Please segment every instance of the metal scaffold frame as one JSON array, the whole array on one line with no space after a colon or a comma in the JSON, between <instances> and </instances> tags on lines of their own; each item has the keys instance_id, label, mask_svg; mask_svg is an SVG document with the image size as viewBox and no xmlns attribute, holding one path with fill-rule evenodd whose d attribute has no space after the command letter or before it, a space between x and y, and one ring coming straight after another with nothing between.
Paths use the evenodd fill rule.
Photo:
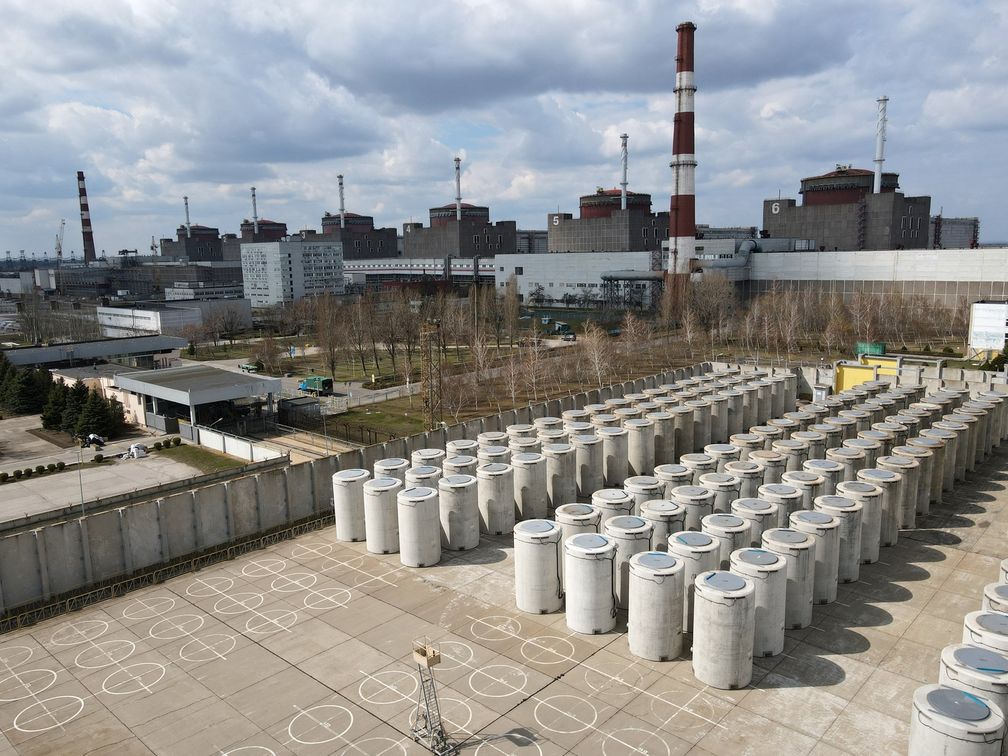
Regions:
<instances>
[{"instance_id":1,"label":"metal scaffold frame","mask_svg":"<svg viewBox=\"0 0 1008 756\"><path fill-rule=\"evenodd\" d=\"M426 638L412 641L413 659L417 663L420 686L414 722L411 729L411 733L415 741L422 744L437 756L447 756L458 751L449 741L443 725L433 672L433 668L442 661L440 650Z\"/></svg>"}]
</instances>

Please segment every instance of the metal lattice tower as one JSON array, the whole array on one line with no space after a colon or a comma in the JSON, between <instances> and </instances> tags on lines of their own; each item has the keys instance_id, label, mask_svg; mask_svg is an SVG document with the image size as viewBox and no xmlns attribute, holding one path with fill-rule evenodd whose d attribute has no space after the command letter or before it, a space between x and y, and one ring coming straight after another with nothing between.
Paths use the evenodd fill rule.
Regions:
<instances>
[{"instance_id":1,"label":"metal lattice tower","mask_svg":"<svg viewBox=\"0 0 1008 756\"><path fill-rule=\"evenodd\" d=\"M440 345L440 323L436 321L427 321L421 325L420 334L421 384L426 430L435 430L441 427L443 414L442 397L442 365Z\"/></svg>"},{"instance_id":2,"label":"metal lattice tower","mask_svg":"<svg viewBox=\"0 0 1008 756\"><path fill-rule=\"evenodd\" d=\"M411 733L415 741L422 744L437 756L446 756L456 753L456 749L449 743L442 721L433 672L433 667L441 662L441 652L427 639L413 641L413 656L418 666L420 689L414 722L411 729Z\"/></svg>"}]
</instances>

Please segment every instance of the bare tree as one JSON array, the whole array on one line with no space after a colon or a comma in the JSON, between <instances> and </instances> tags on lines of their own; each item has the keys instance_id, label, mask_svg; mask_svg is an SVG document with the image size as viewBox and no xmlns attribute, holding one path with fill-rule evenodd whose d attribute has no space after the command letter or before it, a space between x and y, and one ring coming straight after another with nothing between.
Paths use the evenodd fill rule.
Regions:
<instances>
[{"instance_id":1,"label":"bare tree","mask_svg":"<svg viewBox=\"0 0 1008 756\"><path fill-rule=\"evenodd\" d=\"M578 343L584 355L586 363L595 384L600 388L608 382L612 369L613 347L610 339L604 330L594 323L589 323L585 328L583 334Z\"/></svg>"},{"instance_id":2,"label":"bare tree","mask_svg":"<svg viewBox=\"0 0 1008 756\"><path fill-rule=\"evenodd\" d=\"M337 369L343 360L348 346L346 323L347 315L343 306L338 302L337 298L329 294L323 294L313 300L314 306L314 313L313 318L315 342L322 354L326 366L331 377L335 382Z\"/></svg>"},{"instance_id":3,"label":"bare tree","mask_svg":"<svg viewBox=\"0 0 1008 756\"><path fill-rule=\"evenodd\" d=\"M501 375L507 392L511 399L512 408L517 405L517 399L518 391L522 384L524 369L518 350L511 350L501 366Z\"/></svg>"},{"instance_id":4,"label":"bare tree","mask_svg":"<svg viewBox=\"0 0 1008 756\"><path fill-rule=\"evenodd\" d=\"M225 303L217 307L213 314L211 320L215 333L219 333L222 337L227 338L230 344L233 345L235 336L240 329L243 323L242 313L236 305L232 303Z\"/></svg>"},{"instance_id":5,"label":"bare tree","mask_svg":"<svg viewBox=\"0 0 1008 756\"><path fill-rule=\"evenodd\" d=\"M509 344L514 345L520 314L520 304L517 280L513 274L508 280L505 287L503 306L503 311L504 321L508 330L509 340Z\"/></svg>"}]
</instances>

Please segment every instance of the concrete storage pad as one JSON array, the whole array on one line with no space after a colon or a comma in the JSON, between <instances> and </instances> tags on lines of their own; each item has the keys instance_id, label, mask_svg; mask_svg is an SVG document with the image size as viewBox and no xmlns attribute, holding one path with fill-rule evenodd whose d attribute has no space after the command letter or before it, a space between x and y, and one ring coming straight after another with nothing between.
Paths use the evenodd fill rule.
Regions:
<instances>
[{"instance_id":1,"label":"concrete storage pad","mask_svg":"<svg viewBox=\"0 0 1008 756\"><path fill-rule=\"evenodd\" d=\"M1007 447L979 467L979 475L954 490L875 564L863 566L858 582L840 586L836 603L815 608L812 626L787 633L783 655L756 660L752 685L737 691L707 690L693 677L688 656L668 662L648 662L630 655L622 613L614 633L582 636L567 631L563 612L529 617L515 607L512 538L484 536L478 549L445 556L439 566L417 570L401 567L397 555L368 555L364 543L339 543L331 527L32 626L0 636L0 752L137 753L282 753L424 754L408 735L418 687L409 641L425 634L441 645L443 662L435 671L447 727L464 754L543 754L906 753L912 690L937 678L941 649L958 641L963 615L979 607L984 585L998 578L1008 524Z\"/></svg>"}]
</instances>

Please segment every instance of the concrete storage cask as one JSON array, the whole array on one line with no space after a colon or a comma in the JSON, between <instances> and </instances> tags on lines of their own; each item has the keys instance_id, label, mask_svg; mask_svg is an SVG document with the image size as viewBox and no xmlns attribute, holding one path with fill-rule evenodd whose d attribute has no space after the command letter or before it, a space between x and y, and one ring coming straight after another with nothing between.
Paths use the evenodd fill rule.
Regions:
<instances>
[{"instance_id":1,"label":"concrete storage cask","mask_svg":"<svg viewBox=\"0 0 1008 756\"><path fill-rule=\"evenodd\" d=\"M740 448L728 443L713 443L708 445L704 448L703 453L712 458L715 462L715 472L723 472L726 464L732 462L740 460L741 452Z\"/></svg>"},{"instance_id":2,"label":"concrete storage cask","mask_svg":"<svg viewBox=\"0 0 1008 756\"><path fill-rule=\"evenodd\" d=\"M928 449L921 447L906 444L893 448L893 456L908 458L915 460L918 465L917 485L914 494L915 505L914 503L915 515L928 514L930 510L930 500L931 478L933 466L933 453Z\"/></svg>"},{"instance_id":3,"label":"concrete storage cask","mask_svg":"<svg viewBox=\"0 0 1008 756\"><path fill-rule=\"evenodd\" d=\"M907 438L907 430L906 425L886 420L872 424L872 430L889 434L891 437L891 442L889 445L889 453L891 454L892 447L897 446L904 445Z\"/></svg>"},{"instance_id":4,"label":"concrete storage cask","mask_svg":"<svg viewBox=\"0 0 1008 756\"><path fill-rule=\"evenodd\" d=\"M981 608L983 611L994 612L1008 613L1008 585L995 582L985 585Z\"/></svg>"},{"instance_id":5,"label":"concrete storage cask","mask_svg":"<svg viewBox=\"0 0 1008 756\"><path fill-rule=\"evenodd\" d=\"M338 541L353 542L362 541L366 539L364 507L363 485L371 476L367 470L354 468L340 471L332 475L334 513L336 537Z\"/></svg>"},{"instance_id":6,"label":"concrete storage cask","mask_svg":"<svg viewBox=\"0 0 1008 756\"><path fill-rule=\"evenodd\" d=\"M535 426L530 424L523 424L519 423L506 426L506 433L510 440L524 438L535 439L537 431Z\"/></svg>"},{"instance_id":7,"label":"concrete storage cask","mask_svg":"<svg viewBox=\"0 0 1008 756\"><path fill-rule=\"evenodd\" d=\"M828 445L827 448L834 448L841 445L843 440L856 438L858 421L854 418L848 417L838 413L825 418L825 422L838 426L841 432L840 437L840 444Z\"/></svg>"},{"instance_id":8,"label":"concrete storage cask","mask_svg":"<svg viewBox=\"0 0 1008 756\"><path fill-rule=\"evenodd\" d=\"M755 424L762 424L768 419L773 416L772 395L772 386L770 382L764 379L758 379L749 384L757 388L757 402L756 409Z\"/></svg>"},{"instance_id":9,"label":"concrete storage cask","mask_svg":"<svg viewBox=\"0 0 1008 756\"><path fill-rule=\"evenodd\" d=\"M955 478L955 471L958 449L958 436L955 432L939 428L931 427L920 432L920 437L939 440L945 443L943 459L942 491L952 491Z\"/></svg>"},{"instance_id":10,"label":"concrete storage cask","mask_svg":"<svg viewBox=\"0 0 1008 756\"><path fill-rule=\"evenodd\" d=\"M771 375L766 379L770 382L771 404L770 414L774 418L780 418L787 411L786 380L785 376L781 375Z\"/></svg>"},{"instance_id":11,"label":"concrete storage cask","mask_svg":"<svg viewBox=\"0 0 1008 756\"><path fill-rule=\"evenodd\" d=\"M565 424L565 429L568 435L568 443L571 437L577 435L594 435L595 426L589 422L582 422L572 421Z\"/></svg>"},{"instance_id":12,"label":"concrete storage cask","mask_svg":"<svg viewBox=\"0 0 1008 756\"><path fill-rule=\"evenodd\" d=\"M751 539L751 527L749 521L733 514L716 513L704 517L702 523L702 531L716 540L719 544L718 569L728 569L730 565L730 556L734 551L749 546Z\"/></svg>"},{"instance_id":13,"label":"concrete storage cask","mask_svg":"<svg viewBox=\"0 0 1008 756\"><path fill-rule=\"evenodd\" d=\"M578 503L570 503L558 506L555 512L555 520L563 531L563 538L564 542L573 535L584 533L598 533L601 525L602 512L591 505Z\"/></svg>"},{"instance_id":14,"label":"concrete storage cask","mask_svg":"<svg viewBox=\"0 0 1008 756\"><path fill-rule=\"evenodd\" d=\"M508 448L513 456L518 453L539 453L541 449L541 442L538 437L529 438L525 437L512 437L508 443Z\"/></svg>"},{"instance_id":15,"label":"concrete storage cask","mask_svg":"<svg viewBox=\"0 0 1008 756\"><path fill-rule=\"evenodd\" d=\"M837 495L817 496L814 506L815 511L824 513L836 519L839 524L839 542L837 579L839 583L850 583L858 580L861 556L862 504L854 499Z\"/></svg>"},{"instance_id":16,"label":"concrete storage cask","mask_svg":"<svg viewBox=\"0 0 1008 756\"><path fill-rule=\"evenodd\" d=\"M546 518L547 512L546 473L546 458L540 453L514 453L512 459L515 511L515 520L536 519Z\"/></svg>"},{"instance_id":17,"label":"concrete storage cask","mask_svg":"<svg viewBox=\"0 0 1008 756\"><path fill-rule=\"evenodd\" d=\"M796 432L805 432L815 421L815 415L809 412L803 410L787 411L781 416L785 419L798 423L798 428L792 431L792 435Z\"/></svg>"},{"instance_id":18,"label":"concrete storage cask","mask_svg":"<svg viewBox=\"0 0 1008 756\"><path fill-rule=\"evenodd\" d=\"M1008 559L1005 559L1000 562L999 571L998 582L1002 584L1008 584Z\"/></svg>"},{"instance_id":19,"label":"concrete storage cask","mask_svg":"<svg viewBox=\"0 0 1008 756\"><path fill-rule=\"evenodd\" d=\"M785 637L784 629L787 574L787 562L779 555L760 548L743 548L730 554L731 571L750 580L754 587L754 618L753 657L775 656L783 652Z\"/></svg>"},{"instance_id":20,"label":"concrete storage cask","mask_svg":"<svg viewBox=\"0 0 1008 756\"><path fill-rule=\"evenodd\" d=\"M660 498L664 495L665 486L657 477L646 475L627 478L624 482L623 490L634 499L633 514L639 514L640 505L645 501Z\"/></svg>"},{"instance_id":21,"label":"concrete storage cask","mask_svg":"<svg viewBox=\"0 0 1008 756\"><path fill-rule=\"evenodd\" d=\"M969 451L970 442L968 425L960 422L951 422L944 419L932 424L932 430L943 430L956 435L956 459L954 465L954 481L965 481Z\"/></svg>"},{"instance_id":22,"label":"concrete storage cask","mask_svg":"<svg viewBox=\"0 0 1008 756\"><path fill-rule=\"evenodd\" d=\"M881 541L882 500L883 492L881 488L873 484L860 481L845 481L838 484L837 495L852 499L862 504L861 524L861 563L866 564L878 562Z\"/></svg>"},{"instance_id":23,"label":"concrete storage cask","mask_svg":"<svg viewBox=\"0 0 1008 756\"><path fill-rule=\"evenodd\" d=\"M838 411L837 416L843 418L848 418L852 419L856 422L854 433L855 438L859 432L870 429L871 421L871 417L869 413L861 410L852 409Z\"/></svg>"},{"instance_id":24,"label":"concrete storage cask","mask_svg":"<svg viewBox=\"0 0 1008 756\"><path fill-rule=\"evenodd\" d=\"M692 651L692 663L694 674L698 681L717 689L732 690L746 687L752 679L755 614L755 589L752 581L740 575L724 571L710 571L695 577L694 624Z\"/></svg>"},{"instance_id":25,"label":"concrete storage cask","mask_svg":"<svg viewBox=\"0 0 1008 756\"><path fill-rule=\"evenodd\" d=\"M988 421L985 410L968 406L960 408L957 412L943 416L942 421L950 423L960 423L967 426L967 432L968 444L962 444L965 456L965 471L972 472L984 459L984 434L988 427ZM953 426L949 430L957 430ZM946 427L944 424L936 427Z\"/></svg>"},{"instance_id":26,"label":"concrete storage cask","mask_svg":"<svg viewBox=\"0 0 1008 756\"><path fill-rule=\"evenodd\" d=\"M785 376L785 412L790 411L795 409L797 405L798 387L798 376L792 372L788 372Z\"/></svg>"},{"instance_id":27,"label":"concrete storage cask","mask_svg":"<svg viewBox=\"0 0 1008 756\"><path fill-rule=\"evenodd\" d=\"M672 489L670 498L685 508L685 530L700 530L703 517L713 513L714 501L714 493L707 488L700 486L680 486Z\"/></svg>"},{"instance_id":28,"label":"concrete storage cask","mask_svg":"<svg viewBox=\"0 0 1008 756\"><path fill-rule=\"evenodd\" d=\"M690 408L693 412L693 452L700 452L707 444L711 443L711 420L712 406L710 402L702 399L695 399L684 401L683 406Z\"/></svg>"},{"instance_id":29,"label":"concrete storage cask","mask_svg":"<svg viewBox=\"0 0 1008 756\"><path fill-rule=\"evenodd\" d=\"M753 460L730 462L725 465L724 473L739 478L739 498L747 498L755 496L759 487L764 484L765 469L763 465Z\"/></svg>"},{"instance_id":30,"label":"concrete storage cask","mask_svg":"<svg viewBox=\"0 0 1008 756\"><path fill-rule=\"evenodd\" d=\"M882 447L880 443L873 439L858 437L853 439L845 440L843 446L849 448L857 449L863 452L865 457L864 468L873 468L878 457L882 455Z\"/></svg>"},{"instance_id":31,"label":"concrete storage cask","mask_svg":"<svg viewBox=\"0 0 1008 756\"><path fill-rule=\"evenodd\" d=\"M863 450L842 446L841 447L828 449L825 453L826 459L830 461L834 461L842 465L844 469L840 477L841 481L851 481L856 480L858 471L865 468L867 460Z\"/></svg>"},{"instance_id":32,"label":"concrete storage cask","mask_svg":"<svg viewBox=\"0 0 1008 756\"><path fill-rule=\"evenodd\" d=\"M481 465L477 469L477 491L481 533L500 535L513 532L515 521L515 510L513 469L510 465L495 463Z\"/></svg>"},{"instance_id":33,"label":"concrete storage cask","mask_svg":"<svg viewBox=\"0 0 1008 756\"><path fill-rule=\"evenodd\" d=\"M629 407L633 404L632 400L625 397L613 397L605 400L605 405L610 411L617 408L625 407Z\"/></svg>"},{"instance_id":34,"label":"concrete storage cask","mask_svg":"<svg viewBox=\"0 0 1008 756\"><path fill-rule=\"evenodd\" d=\"M446 475L438 480L439 512L442 548L451 551L461 551L474 548L479 545L480 523L478 500L478 482L475 476L462 474Z\"/></svg>"},{"instance_id":35,"label":"concrete storage cask","mask_svg":"<svg viewBox=\"0 0 1008 756\"><path fill-rule=\"evenodd\" d=\"M737 384L737 388L742 395L741 428L745 429L761 422L758 418L759 407L758 396L758 387L751 382L744 382Z\"/></svg>"},{"instance_id":36,"label":"concrete storage cask","mask_svg":"<svg viewBox=\"0 0 1008 756\"><path fill-rule=\"evenodd\" d=\"M812 617L815 558L815 540L812 536L790 528L779 528L763 531L763 548L779 555L787 561L787 577L785 623L786 629L799 629L810 625Z\"/></svg>"},{"instance_id":37,"label":"concrete storage cask","mask_svg":"<svg viewBox=\"0 0 1008 756\"><path fill-rule=\"evenodd\" d=\"M605 488L594 492L591 496L591 505L601 512L602 518L600 529L604 532L602 527L608 519L618 516L633 515L635 502L632 496L622 489Z\"/></svg>"},{"instance_id":38,"label":"concrete storage cask","mask_svg":"<svg viewBox=\"0 0 1008 756\"><path fill-rule=\"evenodd\" d=\"M402 458L387 458L375 462L373 466L374 474L374 478L385 477L389 477L396 478L405 484L405 471L411 466L409 460Z\"/></svg>"},{"instance_id":39,"label":"concrete storage cask","mask_svg":"<svg viewBox=\"0 0 1008 756\"><path fill-rule=\"evenodd\" d=\"M890 454L892 448L895 444L895 438L893 434L877 430L869 429L858 433L858 439L875 441L879 446L879 450L876 457L887 456Z\"/></svg>"},{"instance_id":40,"label":"concrete storage cask","mask_svg":"<svg viewBox=\"0 0 1008 756\"><path fill-rule=\"evenodd\" d=\"M595 413L590 420L596 430L601 428L608 427L616 428L621 427L621 421L618 416L609 412Z\"/></svg>"},{"instance_id":41,"label":"concrete storage cask","mask_svg":"<svg viewBox=\"0 0 1008 756\"><path fill-rule=\"evenodd\" d=\"M714 495L714 512L720 512L725 513L729 512L731 502L740 497L741 481L736 476L726 473L708 473L700 477L700 485L710 490Z\"/></svg>"},{"instance_id":42,"label":"concrete storage cask","mask_svg":"<svg viewBox=\"0 0 1008 756\"><path fill-rule=\"evenodd\" d=\"M561 539L563 530L554 522L543 519L533 519L516 523L514 530L514 559L516 606L521 611L532 614L544 614L558 611L563 605L563 593L561 572L562 552Z\"/></svg>"},{"instance_id":43,"label":"concrete storage cask","mask_svg":"<svg viewBox=\"0 0 1008 756\"><path fill-rule=\"evenodd\" d=\"M673 415L669 412L662 410L655 410L647 413L644 418L652 422L654 431L654 466L676 462L677 457L675 450L675 432Z\"/></svg>"},{"instance_id":44,"label":"concrete storage cask","mask_svg":"<svg viewBox=\"0 0 1008 756\"><path fill-rule=\"evenodd\" d=\"M616 544L606 535L585 533L570 537L564 543L564 572L567 627L573 632L585 634L597 634L611 631L616 626L617 602L614 583L616 550Z\"/></svg>"},{"instance_id":45,"label":"concrete storage cask","mask_svg":"<svg viewBox=\"0 0 1008 756\"><path fill-rule=\"evenodd\" d=\"M511 450L508 446L500 446L492 445L482 447L478 450L477 455L478 465L495 463L500 464L510 464Z\"/></svg>"},{"instance_id":46,"label":"concrete storage cask","mask_svg":"<svg viewBox=\"0 0 1008 756\"><path fill-rule=\"evenodd\" d=\"M821 460L825 458L826 440L825 434L810 430L806 430L793 433L790 440L804 442L808 448L806 460Z\"/></svg>"},{"instance_id":47,"label":"concrete storage cask","mask_svg":"<svg viewBox=\"0 0 1008 756\"><path fill-rule=\"evenodd\" d=\"M945 442L941 439L919 436L908 438L907 447L921 448L932 452L931 482L929 500L929 505L941 504L943 492L944 461L945 451Z\"/></svg>"},{"instance_id":48,"label":"concrete storage cask","mask_svg":"<svg viewBox=\"0 0 1008 756\"><path fill-rule=\"evenodd\" d=\"M563 422L562 418L547 416L533 419L533 424L536 430L537 434L545 431L562 430L563 426Z\"/></svg>"},{"instance_id":49,"label":"concrete storage cask","mask_svg":"<svg viewBox=\"0 0 1008 756\"><path fill-rule=\"evenodd\" d=\"M477 441L481 450L487 447L506 447L509 439L508 433L499 431L487 431L477 435Z\"/></svg>"},{"instance_id":50,"label":"concrete storage cask","mask_svg":"<svg viewBox=\"0 0 1008 756\"><path fill-rule=\"evenodd\" d=\"M819 476L823 479L823 483L820 487L819 495L834 495L837 483L841 481L845 472L844 465L834 460L826 459L809 459L803 464L803 471Z\"/></svg>"},{"instance_id":51,"label":"concrete storage cask","mask_svg":"<svg viewBox=\"0 0 1008 756\"><path fill-rule=\"evenodd\" d=\"M406 487L414 486L429 487L436 488L437 482L442 475L442 471L440 467L429 465L419 465L408 468L405 472Z\"/></svg>"},{"instance_id":52,"label":"concrete storage cask","mask_svg":"<svg viewBox=\"0 0 1008 756\"><path fill-rule=\"evenodd\" d=\"M440 467L441 463L446 456L446 451L442 449L430 448L414 450L411 455L411 462L414 467L427 465L431 466Z\"/></svg>"},{"instance_id":53,"label":"concrete storage cask","mask_svg":"<svg viewBox=\"0 0 1008 756\"><path fill-rule=\"evenodd\" d=\"M692 485L693 475L693 471L683 465L675 464L657 465L653 473L664 486L663 492L667 498L672 488L682 485Z\"/></svg>"},{"instance_id":54,"label":"concrete storage cask","mask_svg":"<svg viewBox=\"0 0 1008 756\"><path fill-rule=\"evenodd\" d=\"M456 439L458 440L448 441L445 448L447 457L463 455L471 456L475 457L480 445L478 441L469 439Z\"/></svg>"},{"instance_id":55,"label":"concrete storage cask","mask_svg":"<svg viewBox=\"0 0 1008 756\"><path fill-rule=\"evenodd\" d=\"M878 469L895 472L901 475L899 499L899 528L912 529L915 524L917 501L917 494L920 478L920 465L914 458L891 455L881 457L875 462Z\"/></svg>"},{"instance_id":56,"label":"concrete storage cask","mask_svg":"<svg viewBox=\"0 0 1008 756\"><path fill-rule=\"evenodd\" d=\"M693 429L693 420L694 412L693 408L682 405L668 407L667 411L673 416L674 438L674 452L677 458L683 454L692 452L694 446Z\"/></svg>"},{"instance_id":57,"label":"concrete storage cask","mask_svg":"<svg viewBox=\"0 0 1008 756\"><path fill-rule=\"evenodd\" d=\"M873 484L882 490L880 526L880 545L886 547L896 545L898 538L901 512L902 476L898 473L887 470L871 468L858 472L858 481Z\"/></svg>"},{"instance_id":58,"label":"concrete storage cask","mask_svg":"<svg viewBox=\"0 0 1008 756\"><path fill-rule=\"evenodd\" d=\"M368 552L378 554L396 553L399 549L399 538L397 500L397 494L403 487L403 483L398 478L388 477L377 477L363 483L363 504L366 545Z\"/></svg>"},{"instance_id":59,"label":"concrete storage cask","mask_svg":"<svg viewBox=\"0 0 1008 756\"><path fill-rule=\"evenodd\" d=\"M671 534L684 530L686 513L685 508L676 502L665 499L654 499L643 502L640 506L640 516L652 526L651 551L668 551L668 539Z\"/></svg>"},{"instance_id":60,"label":"concrete storage cask","mask_svg":"<svg viewBox=\"0 0 1008 756\"><path fill-rule=\"evenodd\" d=\"M1004 715L990 699L950 687L932 684L919 687L914 693L910 724L908 756L1000 756L1005 730Z\"/></svg>"},{"instance_id":61,"label":"concrete storage cask","mask_svg":"<svg viewBox=\"0 0 1008 756\"><path fill-rule=\"evenodd\" d=\"M542 448L550 444L558 444L567 443L569 436L568 430L560 429L554 430L539 430L537 436Z\"/></svg>"},{"instance_id":62,"label":"concrete storage cask","mask_svg":"<svg viewBox=\"0 0 1008 756\"><path fill-rule=\"evenodd\" d=\"M974 611L967 614L964 619L963 642L997 651L1001 653L1008 653L1008 615L997 612Z\"/></svg>"},{"instance_id":63,"label":"concrete storage cask","mask_svg":"<svg viewBox=\"0 0 1008 756\"><path fill-rule=\"evenodd\" d=\"M708 455L703 453L692 453L680 455L680 464L693 472L693 485L699 485L700 477L705 474L715 472L716 470L716 461Z\"/></svg>"},{"instance_id":64,"label":"concrete storage cask","mask_svg":"<svg viewBox=\"0 0 1008 756\"><path fill-rule=\"evenodd\" d=\"M600 439L593 434L577 434L570 437L570 441L575 450L575 479L578 497L583 499L591 496L593 492L605 486L603 467L602 444Z\"/></svg>"},{"instance_id":65,"label":"concrete storage cask","mask_svg":"<svg viewBox=\"0 0 1008 756\"><path fill-rule=\"evenodd\" d=\"M403 565L409 567L429 567L437 564L441 557L441 541L438 490L428 487L412 487L400 491L397 495L397 502L400 544L400 560Z\"/></svg>"},{"instance_id":66,"label":"concrete storage cask","mask_svg":"<svg viewBox=\"0 0 1008 756\"><path fill-rule=\"evenodd\" d=\"M617 550L614 565L615 572L614 589L619 609L627 609L628 603L629 559L635 554L649 551L652 533L652 525L642 518L630 515L611 518L603 523L604 533L616 544Z\"/></svg>"},{"instance_id":67,"label":"concrete storage cask","mask_svg":"<svg viewBox=\"0 0 1008 756\"><path fill-rule=\"evenodd\" d=\"M791 434L800 430L800 424L788 418L781 417L777 417L767 420L766 425L775 428L781 431L781 435L774 441L787 440L791 438Z\"/></svg>"},{"instance_id":68,"label":"concrete storage cask","mask_svg":"<svg viewBox=\"0 0 1008 756\"><path fill-rule=\"evenodd\" d=\"M655 427L653 422L645 418L634 418L625 420L623 427L627 434L628 474L632 476L651 475L655 465Z\"/></svg>"},{"instance_id":69,"label":"concrete storage cask","mask_svg":"<svg viewBox=\"0 0 1008 756\"><path fill-rule=\"evenodd\" d=\"M808 458L808 454L809 448L807 443L798 439L783 439L772 442L772 450L777 452L783 456L785 460L785 472L798 471L802 469L802 465Z\"/></svg>"},{"instance_id":70,"label":"concrete storage cask","mask_svg":"<svg viewBox=\"0 0 1008 756\"><path fill-rule=\"evenodd\" d=\"M462 474L474 476L479 463L478 458L468 455L460 455L446 457L442 464L442 471L445 476Z\"/></svg>"},{"instance_id":71,"label":"concrete storage cask","mask_svg":"<svg viewBox=\"0 0 1008 756\"><path fill-rule=\"evenodd\" d=\"M546 461L546 486L547 508L551 513L558 506L576 501L577 497L576 476L576 457L573 445L566 443L550 443L542 445L542 453Z\"/></svg>"},{"instance_id":72,"label":"concrete storage cask","mask_svg":"<svg viewBox=\"0 0 1008 756\"><path fill-rule=\"evenodd\" d=\"M720 389L704 397L711 405L711 434L710 438L712 443L723 443L727 441L728 437L728 397L721 393L722 389Z\"/></svg>"},{"instance_id":73,"label":"concrete storage cask","mask_svg":"<svg viewBox=\"0 0 1008 756\"><path fill-rule=\"evenodd\" d=\"M747 432L732 435L729 440L730 444L740 449L739 461L744 461L749 459L749 454L754 451L764 450L764 442L763 438L757 434Z\"/></svg>"},{"instance_id":74,"label":"concrete storage cask","mask_svg":"<svg viewBox=\"0 0 1008 756\"><path fill-rule=\"evenodd\" d=\"M606 487L621 487L628 474L628 434L626 430L620 427L604 427L596 429L596 434L602 441L602 470Z\"/></svg>"},{"instance_id":75,"label":"concrete storage cask","mask_svg":"<svg viewBox=\"0 0 1008 756\"><path fill-rule=\"evenodd\" d=\"M682 651L683 633L682 624L683 586L684 566L682 561L665 552L650 551L636 554L630 558L629 568L628 643L630 652L635 656L654 661L667 661L678 657Z\"/></svg>"},{"instance_id":76,"label":"concrete storage cask","mask_svg":"<svg viewBox=\"0 0 1008 756\"><path fill-rule=\"evenodd\" d=\"M575 422L587 422L590 418L590 413L583 409L569 409L571 410L566 410L561 413L561 418L565 426L570 423Z\"/></svg>"},{"instance_id":77,"label":"concrete storage cask","mask_svg":"<svg viewBox=\"0 0 1008 756\"><path fill-rule=\"evenodd\" d=\"M785 527L792 512L801 510L804 495L802 491L794 486L782 483L761 486L758 490L758 497L775 504L778 509L779 527Z\"/></svg>"},{"instance_id":78,"label":"concrete storage cask","mask_svg":"<svg viewBox=\"0 0 1008 756\"><path fill-rule=\"evenodd\" d=\"M631 407L621 407L612 409L611 413L618 418L620 426L625 427L627 422L633 419L641 419L643 416L643 412L638 406L633 406Z\"/></svg>"},{"instance_id":79,"label":"concrete storage cask","mask_svg":"<svg viewBox=\"0 0 1008 756\"><path fill-rule=\"evenodd\" d=\"M782 474L785 470L786 462L785 458L778 452L770 450L750 452L749 461L762 465L764 468L764 475L763 484L769 484L780 483Z\"/></svg>"},{"instance_id":80,"label":"concrete storage cask","mask_svg":"<svg viewBox=\"0 0 1008 756\"><path fill-rule=\"evenodd\" d=\"M757 547L761 546L762 540L762 534L764 530L780 526L779 509L777 505L764 499L748 497L736 499L731 505L731 513L746 520L750 523L750 546Z\"/></svg>"},{"instance_id":81,"label":"concrete storage cask","mask_svg":"<svg viewBox=\"0 0 1008 756\"><path fill-rule=\"evenodd\" d=\"M697 575L716 569L719 559L719 543L708 534L684 530L669 537L669 553L682 561L684 566L683 620L682 624L683 632L689 633L693 631L693 621L694 581Z\"/></svg>"},{"instance_id":82,"label":"concrete storage cask","mask_svg":"<svg viewBox=\"0 0 1008 756\"><path fill-rule=\"evenodd\" d=\"M831 603L836 600L838 584L839 546L839 520L828 514L818 511L803 511L793 513L790 517L790 528L811 535L815 538L815 558L813 592L813 603L819 605Z\"/></svg>"},{"instance_id":83,"label":"concrete storage cask","mask_svg":"<svg viewBox=\"0 0 1008 756\"><path fill-rule=\"evenodd\" d=\"M951 687L991 700L1003 714L1008 708L1008 656L994 651L964 644L957 644L944 647L940 657L938 681L940 685Z\"/></svg>"},{"instance_id":84,"label":"concrete storage cask","mask_svg":"<svg viewBox=\"0 0 1008 756\"><path fill-rule=\"evenodd\" d=\"M825 484L824 478L820 475L805 470L787 471L782 474L782 484L793 486L802 492L802 498L801 509L811 510L816 496L820 495Z\"/></svg>"},{"instance_id":85,"label":"concrete storage cask","mask_svg":"<svg viewBox=\"0 0 1008 756\"><path fill-rule=\"evenodd\" d=\"M735 388L727 388L718 393L727 399L727 437L740 433L751 424L744 424L743 392Z\"/></svg>"},{"instance_id":86,"label":"concrete storage cask","mask_svg":"<svg viewBox=\"0 0 1008 756\"><path fill-rule=\"evenodd\" d=\"M844 436L842 426L829 422L820 422L814 424L809 427L809 431L817 432L823 435L825 439L823 447L823 453L821 457L825 459L825 449L840 447Z\"/></svg>"},{"instance_id":87,"label":"concrete storage cask","mask_svg":"<svg viewBox=\"0 0 1008 756\"><path fill-rule=\"evenodd\" d=\"M749 430L749 434L758 436L763 439L763 447L764 451L768 451L772 450L773 441L782 440L784 436L784 430L769 424L751 426Z\"/></svg>"},{"instance_id":88,"label":"concrete storage cask","mask_svg":"<svg viewBox=\"0 0 1008 756\"><path fill-rule=\"evenodd\" d=\"M593 404L588 404L583 407L584 410L587 414L589 421L597 414L604 413L607 411L607 405L600 403L595 403Z\"/></svg>"}]
</instances>

